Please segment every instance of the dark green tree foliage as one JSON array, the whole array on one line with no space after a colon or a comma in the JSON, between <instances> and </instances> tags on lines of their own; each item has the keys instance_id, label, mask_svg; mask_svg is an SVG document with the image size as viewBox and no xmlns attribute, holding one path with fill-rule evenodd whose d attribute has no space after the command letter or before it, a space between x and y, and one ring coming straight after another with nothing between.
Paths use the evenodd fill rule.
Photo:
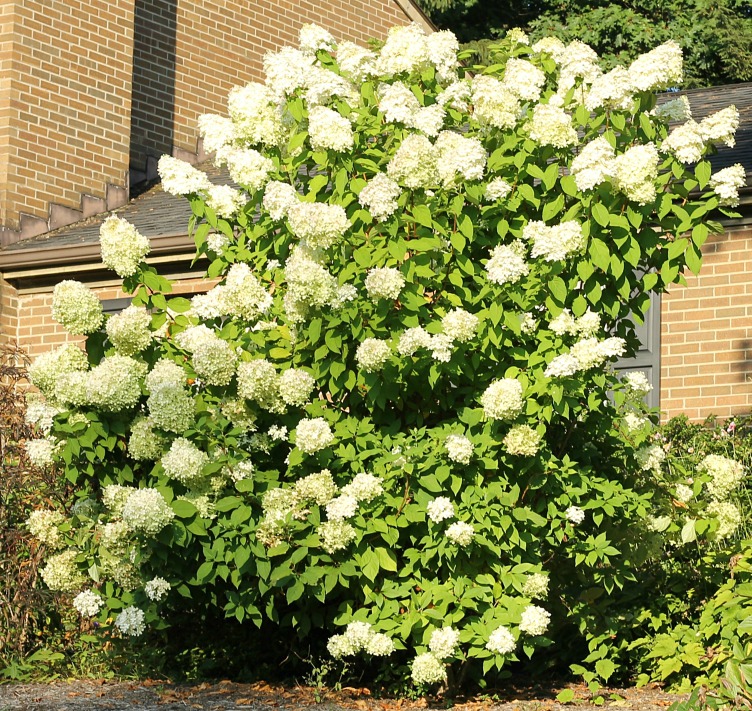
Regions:
<instances>
[{"instance_id":1,"label":"dark green tree foliage","mask_svg":"<svg viewBox=\"0 0 752 711\"><path fill-rule=\"evenodd\" d=\"M631 62L636 56L672 38L682 46L685 56L685 88L752 81L752 3L748 0L634 0L616 3L605 0L543 0L519 3L499 3L476 0L421 0L421 4L439 27L453 30L464 43L476 43L482 55L487 40L499 36L512 27L523 27L533 39L553 35L565 41L579 39L589 44L599 53L606 68Z\"/></svg>"}]
</instances>

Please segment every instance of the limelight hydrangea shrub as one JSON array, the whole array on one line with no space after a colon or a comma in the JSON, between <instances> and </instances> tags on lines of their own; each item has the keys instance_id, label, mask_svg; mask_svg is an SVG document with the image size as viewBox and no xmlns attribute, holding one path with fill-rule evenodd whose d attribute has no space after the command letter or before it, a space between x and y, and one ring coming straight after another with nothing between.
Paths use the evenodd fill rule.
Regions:
<instances>
[{"instance_id":1,"label":"limelight hydrangea shrub","mask_svg":"<svg viewBox=\"0 0 752 711\"><path fill-rule=\"evenodd\" d=\"M37 359L31 378L58 413L39 459L52 457L85 501L60 528L70 550L54 553L42 575L50 587L77 592L77 609L98 619L124 636L138 636L164 610L216 606L240 622L274 621L283 635L320 636L334 658L357 656L409 674L417 685L444 683L453 664L480 675L556 643L563 629L578 627L588 640L597 639L597 604L635 580L640 563L653 553L662 460L649 441L650 423L639 404L646 385L633 375L620 382L610 364L638 348L634 330L656 293L700 267L700 246L717 226L707 216L722 205L733 205L740 181L736 168L713 176L707 157L717 143L731 144L738 117L733 107L683 129L668 127L678 110L656 110L656 93L681 81L681 50L672 42L604 75L592 50L581 42L542 41L531 47L518 33L498 45L492 67L463 67L453 34L395 27L379 53L336 40L321 28L304 27L300 46L266 56L266 81L232 89L226 116L204 115L198 121L205 143L239 188L219 188L197 169L167 156L159 162L163 189L190 199L197 256L207 258L218 286L191 299L170 296L171 285L143 261L148 245L126 225L109 219L102 228L103 260L121 275L135 305L106 321L86 288L66 281L55 294L55 315L74 333L88 333L87 354L69 345ZM728 528L733 517L722 497L737 485L737 472L722 462L705 463L716 517ZM51 517L31 524L57 548Z\"/></svg>"}]
</instances>

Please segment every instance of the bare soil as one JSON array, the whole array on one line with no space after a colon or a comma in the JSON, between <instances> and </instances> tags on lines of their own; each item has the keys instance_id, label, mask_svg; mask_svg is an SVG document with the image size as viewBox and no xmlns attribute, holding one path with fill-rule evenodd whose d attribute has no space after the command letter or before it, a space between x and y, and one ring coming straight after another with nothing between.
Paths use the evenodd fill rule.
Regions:
<instances>
[{"instance_id":1,"label":"bare soil","mask_svg":"<svg viewBox=\"0 0 752 711\"><path fill-rule=\"evenodd\" d=\"M243 684L224 681L194 685L183 685L157 681L125 682L76 680L42 684L14 683L0 686L0 711L187 711L193 709L204 711L296 711L314 708L323 711L413 711L419 709L454 709L458 711L551 711L578 708L604 708L646 711L666 711L671 704L683 697L666 693L654 686L637 689L608 689L599 691L595 697L582 685L571 685L552 688L538 685L522 686L489 692L486 696L469 699L422 699L414 700L374 698L367 689L347 688L337 691L301 686L270 685L265 683ZM556 701L557 694L564 688L570 688L575 694L574 700L565 705Z\"/></svg>"}]
</instances>

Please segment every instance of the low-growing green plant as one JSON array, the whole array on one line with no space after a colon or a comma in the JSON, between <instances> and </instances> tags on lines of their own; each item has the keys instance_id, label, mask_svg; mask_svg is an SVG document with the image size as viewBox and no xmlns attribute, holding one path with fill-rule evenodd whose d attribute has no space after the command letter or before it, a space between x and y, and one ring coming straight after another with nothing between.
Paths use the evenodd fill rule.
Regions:
<instances>
[{"instance_id":1,"label":"low-growing green plant","mask_svg":"<svg viewBox=\"0 0 752 711\"><path fill-rule=\"evenodd\" d=\"M649 307L651 295L700 268L701 245L718 226L708 216L735 204L741 165L712 175L708 155L715 143L731 141L738 117L733 107L670 131L668 121L688 114L682 99L658 108L654 92L681 79L681 52L676 44L665 44L626 67L603 74L591 49L550 40L532 46L517 32L496 47L490 66L462 67L452 33L425 35L415 26L393 30L378 53L335 40L321 28L304 27L300 46L266 57L267 82L234 89L228 100L229 117L201 116L205 144L240 188L215 185L200 171L166 156L159 162L164 190L189 197L197 256L207 257L218 286L190 300L170 296L171 284L145 262L149 241L115 215L101 227L102 260L121 276L134 305L106 319L94 294L76 281L56 286L52 314L73 334L87 335L85 352L69 344L36 360L32 380L48 398L50 434L30 447L39 463L58 464L77 493L70 517L40 511L28 525L51 552L41 576L50 588L71 592L75 608L108 635L137 638L148 627L164 631L178 615L206 624L209 610L253 626L271 622L279 636L302 640L337 659L364 658L376 679L390 673L421 688L456 687L506 671L506 665L558 643L560 651L543 658L592 663L597 678L611 679L625 644L612 638L626 599L645 594L641 570L658 560L664 539L689 538L673 517L664 525L672 499L641 399L649 386L640 373L618 379L608 363L638 347L634 329ZM692 509L694 538L720 538L730 525L710 504ZM720 482L710 467L698 482Z\"/></svg>"}]
</instances>

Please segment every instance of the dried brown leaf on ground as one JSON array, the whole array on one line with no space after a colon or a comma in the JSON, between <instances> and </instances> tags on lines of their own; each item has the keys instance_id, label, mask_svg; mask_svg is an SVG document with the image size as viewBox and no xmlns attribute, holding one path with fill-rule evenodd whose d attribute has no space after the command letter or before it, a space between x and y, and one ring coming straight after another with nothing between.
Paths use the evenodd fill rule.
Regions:
<instances>
[{"instance_id":1,"label":"dried brown leaf on ground","mask_svg":"<svg viewBox=\"0 0 752 711\"><path fill-rule=\"evenodd\" d=\"M451 703L446 699L403 699L375 698L369 690L349 687L338 691L299 686L272 685L267 683L241 684L225 681L215 683L177 684L151 680L127 683L80 680L47 684L8 684L0 687L0 710L5 711L150 711L184 711L191 708L203 711L254 711L318 709L322 711L400 711L424 708L445 709ZM457 711L568 711L590 705L594 698L583 684L560 685L519 684L506 689L489 691L484 697L456 699L451 707ZM602 707L630 711L663 711L681 697L668 694L655 685L639 689L604 689L597 693L603 698ZM555 700L562 688L570 688L576 694L572 703L562 704Z\"/></svg>"}]
</instances>

